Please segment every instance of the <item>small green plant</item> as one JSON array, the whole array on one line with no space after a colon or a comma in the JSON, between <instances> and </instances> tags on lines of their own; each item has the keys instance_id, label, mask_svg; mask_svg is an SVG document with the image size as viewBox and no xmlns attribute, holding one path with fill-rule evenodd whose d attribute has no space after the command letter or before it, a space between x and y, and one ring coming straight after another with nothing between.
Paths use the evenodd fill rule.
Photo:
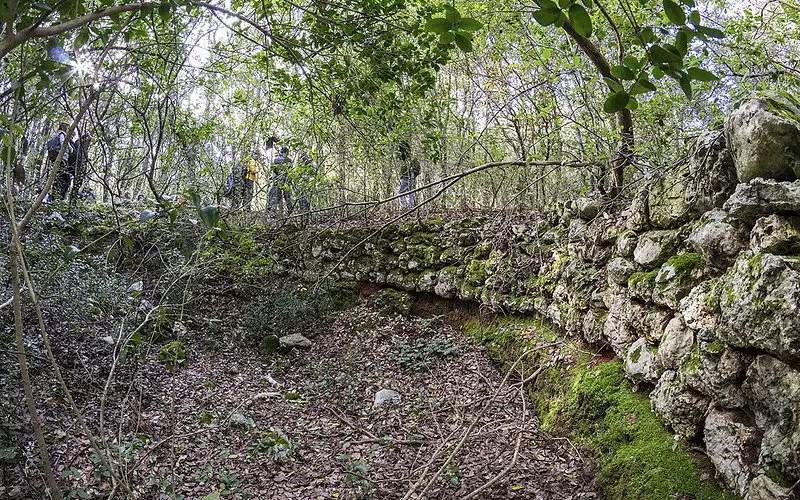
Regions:
<instances>
[{"instance_id":1,"label":"small green plant","mask_svg":"<svg viewBox=\"0 0 800 500\"><path fill-rule=\"evenodd\" d=\"M456 489L460 486L461 482L462 472L459 466L451 463L447 465L448 486L451 488Z\"/></svg>"},{"instance_id":2,"label":"small green plant","mask_svg":"<svg viewBox=\"0 0 800 500\"><path fill-rule=\"evenodd\" d=\"M185 500L185 495L176 493L175 486L171 480L162 478L155 476L150 476L148 479L148 484L157 487L162 497L166 497L175 500Z\"/></svg>"},{"instance_id":3,"label":"small green plant","mask_svg":"<svg viewBox=\"0 0 800 500\"><path fill-rule=\"evenodd\" d=\"M176 368L188 365L185 343L178 341L173 341L164 345L159 351L157 357L157 361L164 365L168 371L173 372Z\"/></svg>"},{"instance_id":4,"label":"small green plant","mask_svg":"<svg viewBox=\"0 0 800 500\"><path fill-rule=\"evenodd\" d=\"M277 429L271 429L261 433L256 443L252 446L251 450L254 454L266 456L276 462L286 462L290 460L298 445L290 440L283 432Z\"/></svg>"},{"instance_id":5,"label":"small green plant","mask_svg":"<svg viewBox=\"0 0 800 500\"><path fill-rule=\"evenodd\" d=\"M345 467L347 473L346 478L346 483L348 487L357 489L356 498L368 498L372 490L371 484L365 476L368 471L368 467L365 461L359 459L353 460L351 455L345 453L337 455L337 458Z\"/></svg>"},{"instance_id":6,"label":"small green plant","mask_svg":"<svg viewBox=\"0 0 800 500\"><path fill-rule=\"evenodd\" d=\"M205 410L198 412L197 417L198 422L206 425L210 424L215 420L216 416L215 412L208 410Z\"/></svg>"},{"instance_id":7,"label":"small green plant","mask_svg":"<svg viewBox=\"0 0 800 500\"><path fill-rule=\"evenodd\" d=\"M241 325L246 333L246 337L256 343L260 343L265 336L278 335L285 331L299 328L322 316L334 306L329 294L323 291L314 293L301 286L283 283L268 296L260 298L249 306L241 319ZM269 351L270 345L264 345L265 350Z\"/></svg>"},{"instance_id":8,"label":"small green plant","mask_svg":"<svg viewBox=\"0 0 800 500\"><path fill-rule=\"evenodd\" d=\"M429 365L438 359L453 355L457 350L457 346L446 338L439 336L429 338L420 338L412 345L405 342L401 342L398 347L397 358L400 365L411 368L417 371L421 371L427 369Z\"/></svg>"},{"instance_id":9,"label":"small green plant","mask_svg":"<svg viewBox=\"0 0 800 500\"><path fill-rule=\"evenodd\" d=\"M219 482L221 496L229 496L237 492L239 488L240 482L236 473L226 469L221 471L220 471L217 478Z\"/></svg>"}]
</instances>

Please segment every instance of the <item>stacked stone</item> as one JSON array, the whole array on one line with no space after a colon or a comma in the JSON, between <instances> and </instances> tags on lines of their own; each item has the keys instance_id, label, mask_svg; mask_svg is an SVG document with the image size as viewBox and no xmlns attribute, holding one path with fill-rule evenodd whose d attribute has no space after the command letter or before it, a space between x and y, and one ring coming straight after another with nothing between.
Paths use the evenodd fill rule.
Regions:
<instances>
[{"instance_id":1,"label":"stacked stone","mask_svg":"<svg viewBox=\"0 0 800 500\"><path fill-rule=\"evenodd\" d=\"M427 292L521 313L539 312L566 331L595 344L606 344L624 360L627 376L649 392L654 411L684 440L701 440L722 479L739 494L752 499L784 498L789 486L800 479L800 179L800 109L790 97L766 93L738 102L722 130L702 135L690 160L649 187L619 216L610 215L601 197L584 197L569 204L558 218L525 220L511 225L477 217L454 222L428 221L389 227L366 245L352 249L368 233L363 230L328 232L291 256L276 257L289 270L313 282L326 267L345 258L334 278L386 284L406 291Z\"/></svg>"}]
</instances>

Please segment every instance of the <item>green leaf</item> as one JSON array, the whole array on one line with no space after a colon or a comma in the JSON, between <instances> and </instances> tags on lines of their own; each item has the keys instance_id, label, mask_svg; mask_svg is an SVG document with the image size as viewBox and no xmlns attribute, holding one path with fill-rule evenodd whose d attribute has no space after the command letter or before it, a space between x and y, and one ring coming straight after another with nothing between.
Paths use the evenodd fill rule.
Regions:
<instances>
[{"instance_id":1,"label":"green leaf","mask_svg":"<svg viewBox=\"0 0 800 500\"><path fill-rule=\"evenodd\" d=\"M696 26L696 29L699 34L718 39L725 38L725 33L718 29L705 26Z\"/></svg>"},{"instance_id":2,"label":"green leaf","mask_svg":"<svg viewBox=\"0 0 800 500\"><path fill-rule=\"evenodd\" d=\"M432 18L427 21L425 27L427 31L439 34L446 32L451 30L452 26L451 22L444 18Z\"/></svg>"},{"instance_id":3,"label":"green leaf","mask_svg":"<svg viewBox=\"0 0 800 500\"><path fill-rule=\"evenodd\" d=\"M202 497L202 500L220 500L220 493L219 491L215 491L211 493Z\"/></svg>"},{"instance_id":4,"label":"green leaf","mask_svg":"<svg viewBox=\"0 0 800 500\"><path fill-rule=\"evenodd\" d=\"M169 20L172 14L171 7L169 3L161 3L158 8L158 13L161 18L165 22Z\"/></svg>"},{"instance_id":5,"label":"green leaf","mask_svg":"<svg viewBox=\"0 0 800 500\"><path fill-rule=\"evenodd\" d=\"M686 29L680 29L676 36L675 46L679 53L684 56L687 54L688 50L689 34Z\"/></svg>"},{"instance_id":6,"label":"green leaf","mask_svg":"<svg viewBox=\"0 0 800 500\"><path fill-rule=\"evenodd\" d=\"M471 52L473 49L471 40L468 37L461 33L457 33L455 36L455 42L458 47L464 52Z\"/></svg>"},{"instance_id":7,"label":"green leaf","mask_svg":"<svg viewBox=\"0 0 800 500\"><path fill-rule=\"evenodd\" d=\"M618 91L608 96L604 103L603 109L607 113L615 113L625 108L629 101L630 96L627 92L623 91Z\"/></svg>"},{"instance_id":8,"label":"green leaf","mask_svg":"<svg viewBox=\"0 0 800 500\"><path fill-rule=\"evenodd\" d=\"M587 10L581 5L576 3L571 6L570 7L568 12L569 18L576 32L585 37L591 36L592 32L592 22Z\"/></svg>"},{"instance_id":9,"label":"green leaf","mask_svg":"<svg viewBox=\"0 0 800 500\"><path fill-rule=\"evenodd\" d=\"M632 70L625 66L617 65L611 68L611 74L620 79L625 80L636 80L636 74Z\"/></svg>"},{"instance_id":10,"label":"green leaf","mask_svg":"<svg viewBox=\"0 0 800 500\"><path fill-rule=\"evenodd\" d=\"M678 55L668 50L663 47L658 45L655 45L650 48L649 53L651 61L656 64L661 64L673 62L679 62L683 59Z\"/></svg>"},{"instance_id":11,"label":"green leaf","mask_svg":"<svg viewBox=\"0 0 800 500\"><path fill-rule=\"evenodd\" d=\"M628 103L626 104L626 108L632 111L635 111L639 106L638 100L635 98L631 96L629 99Z\"/></svg>"},{"instance_id":12,"label":"green leaf","mask_svg":"<svg viewBox=\"0 0 800 500\"><path fill-rule=\"evenodd\" d=\"M663 0L663 7L666 14L668 18L673 24L677 25L681 25L685 24L686 19L685 14L682 7L672 0Z\"/></svg>"},{"instance_id":13,"label":"green leaf","mask_svg":"<svg viewBox=\"0 0 800 500\"><path fill-rule=\"evenodd\" d=\"M642 68L642 64L637 57L629 55L624 58L624 65L634 70L638 70Z\"/></svg>"},{"instance_id":14,"label":"green leaf","mask_svg":"<svg viewBox=\"0 0 800 500\"><path fill-rule=\"evenodd\" d=\"M616 80L612 79L613 78L604 77L603 79L604 81L609 87L613 92L620 92L624 90L624 88L622 84Z\"/></svg>"},{"instance_id":15,"label":"green leaf","mask_svg":"<svg viewBox=\"0 0 800 500\"><path fill-rule=\"evenodd\" d=\"M569 8L572 3L572 0L558 0L558 4L559 8L564 9L565 9Z\"/></svg>"},{"instance_id":16,"label":"green leaf","mask_svg":"<svg viewBox=\"0 0 800 500\"><path fill-rule=\"evenodd\" d=\"M220 216L219 207L215 205L210 205L203 207L199 210L199 214L201 219L208 228L215 228L219 226Z\"/></svg>"},{"instance_id":17,"label":"green leaf","mask_svg":"<svg viewBox=\"0 0 800 500\"><path fill-rule=\"evenodd\" d=\"M89 39L89 33L87 28L83 28L78 34L73 42L73 51L78 49L88 43Z\"/></svg>"},{"instance_id":18,"label":"green leaf","mask_svg":"<svg viewBox=\"0 0 800 500\"><path fill-rule=\"evenodd\" d=\"M545 8L533 12L532 15L539 24L543 26L548 26L556 23L563 14L558 8Z\"/></svg>"},{"instance_id":19,"label":"green leaf","mask_svg":"<svg viewBox=\"0 0 800 500\"><path fill-rule=\"evenodd\" d=\"M715 81L719 79L716 75L709 71L696 67L688 68L687 72L690 79L699 81L704 82L708 82Z\"/></svg>"},{"instance_id":20,"label":"green leaf","mask_svg":"<svg viewBox=\"0 0 800 500\"><path fill-rule=\"evenodd\" d=\"M691 99L693 94L691 83L691 81L688 75L684 73L680 76L679 83L687 98Z\"/></svg>"},{"instance_id":21,"label":"green leaf","mask_svg":"<svg viewBox=\"0 0 800 500\"><path fill-rule=\"evenodd\" d=\"M689 17L689 21L693 24L696 25L700 25L701 19L699 11L695 10L694 10L690 13Z\"/></svg>"},{"instance_id":22,"label":"green leaf","mask_svg":"<svg viewBox=\"0 0 800 500\"><path fill-rule=\"evenodd\" d=\"M446 10L445 16L447 20L454 24L461 20L461 15L456 9L451 6L445 6L445 12Z\"/></svg>"},{"instance_id":23,"label":"green leaf","mask_svg":"<svg viewBox=\"0 0 800 500\"><path fill-rule=\"evenodd\" d=\"M632 95L636 95L656 91L656 86L646 78L642 77L643 78L638 79L631 88L629 92Z\"/></svg>"},{"instance_id":24,"label":"green leaf","mask_svg":"<svg viewBox=\"0 0 800 500\"><path fill-rule=\"evenodd\" d=\"M656 36L652 27L646 27L641 30L639 34L642 41L646 44L650 43L656 40Z\"/></svg>"},{"instance_id":25,"label":"green leaf","mask_svg":"<svg viewBox=\"0 0 800 500\"><path fill-rule=\"evenodd\" d=\"M483 24L479 21L475 19L471 18L462 18L458 24L458 27L463 30L470 31L476 31L482 28Z\"/></svg>"},{"instance_id":26,"label":"green leaf","mask_svg":"<svg viewBox=\"0 0 800 500\"><path fill-rule=\"evenodd\" d=\"M456 34L451 31L447 31L440 34L439 43L443 45L448 45L454 41L455 39L455 35Z\"/></svg>"}]
</instances>

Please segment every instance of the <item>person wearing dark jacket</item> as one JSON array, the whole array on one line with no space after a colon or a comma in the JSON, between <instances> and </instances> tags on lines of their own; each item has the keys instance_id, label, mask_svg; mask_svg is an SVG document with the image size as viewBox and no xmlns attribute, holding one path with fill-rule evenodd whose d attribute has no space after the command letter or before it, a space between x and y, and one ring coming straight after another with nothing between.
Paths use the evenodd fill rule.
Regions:
<instances>
[{"instance_id":1,"label":"person wearing dark jacket","mask_svg":"<svg viewBox=\"0 0 800 500\"><path fill-rule=\"evenodd\" d=\"M271 186L268 192L268 210L273 213L277 209L282 211L281 205L285 202L287 214L292 212L291 193L289 183L289 170L292 164L292 160L288 156L289 149L285 146L280 148L280 153L273 159L272 174L270 181Z\"/></svg>"}]
</instances>

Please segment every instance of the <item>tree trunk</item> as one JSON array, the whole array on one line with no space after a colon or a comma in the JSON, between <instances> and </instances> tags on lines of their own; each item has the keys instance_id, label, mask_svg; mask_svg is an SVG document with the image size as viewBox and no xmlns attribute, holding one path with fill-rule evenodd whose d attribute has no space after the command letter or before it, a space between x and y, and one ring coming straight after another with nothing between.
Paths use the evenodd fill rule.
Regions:
<instances>
[{"instance_id":1,"label":"tree trunk","mask_svg":"<svg viewBox=\"0 0 800 500\"><path fill-rule=\"evenodd\" d=\"M617 154L612 160L612 177L609 193L612 198L618 196L624 185L624 169L632 163L632 155L634 144L634 126L631 111L625 108L617 112L617 121L621 137L620 146ZM594 43L576 32L570 22L566 21L563 26L564 31L574 40L594 65L602 77L616 81L620 81L611 74L611 66L605 57Z\"/></svg>"}]
</instances>

